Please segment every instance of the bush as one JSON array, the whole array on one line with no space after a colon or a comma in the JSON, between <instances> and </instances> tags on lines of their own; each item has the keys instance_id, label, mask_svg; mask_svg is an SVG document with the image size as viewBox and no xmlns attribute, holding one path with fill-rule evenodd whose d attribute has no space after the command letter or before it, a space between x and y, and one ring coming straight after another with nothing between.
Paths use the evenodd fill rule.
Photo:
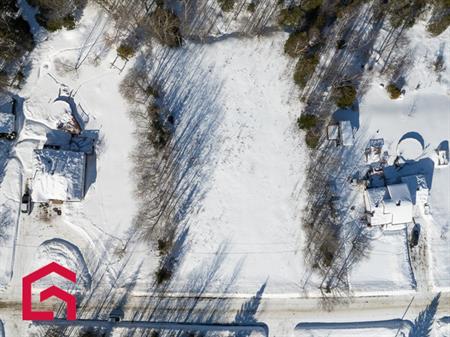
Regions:
<instances>
[{"instance_id":1,"label":"bush","mask_svg":"<svg viewBox=\"0 0 450 337\"><path fill-rule=\"evenodd\" d=\"M352 105L356 98L356 92L357 94L356 88L352 85L343 85L334 89L334 97L336 105L340 108L344 108L352 106Z\"/></svg>"},{"instance_id":2,"label":"bush","mask_svg":"<svg viewBox=\"0 0 450 337\"><path fill-rule=\"evenodd\" d=\"M318 122L318 119L316 115L310 114L303 114L298 118L297 123L299 128L303 130L309 130L317 126Z\"/></svg>"},{"instance_id":3,"label":"bush","mask_svg":"<svg viewBox=\"0 0 450 337\"><path fill-rule=\"evenodd\" d=\"M172 48L178 47L182 45L182 37L180 29L181 24L179 19L176 14L169 10L159 7L157 7L155 11L151 14L149 23L153 34L158 40L160 43Z\"/></svg>"},{"instance_id":4,"label":"bush","mask_svg":"<svg viewBox=\"0 0 450 337\"><path fill-rule=\"evenodd\" d=\"M312 76L319 62L319 58L316 54L315 56L300 58L297 62L294 73L294 82L302 89L304 88L309 80Z\"/></svg>"},{"instance_id":5,"label":"bush","mask_svg":"<svg viewBox=\"0 0 450 337\"><path fill-rule=\"evenodd\" d=\"M35 44L28 22L19 15L19 9L17 6L16 1L10 1L8 2L0 2L0 13L2 14L0 18L0 58L6 61L15 61L34 48Z\"/></svg>"},{"instance_id":6,"label":"bush","mask_svg":"<svg viewBox=\"0 0 450 337\"><path fill-rule=\"evenodd\" d=\"M304 51L308 45L309 41L307 32L293 32L295 33L291 33L285 43L284 48L284 52L290 56L293 57L297 57L301 55Z\"/></svg>"},{"instance_id":7,"label":"bush","mask_svg":"<svg viewBox=\"0 0 450 337\"><path fill-rule=\"evenodd\" d=\"M229 12L233 10L235 4L235 0L217 0L220 7L223 12Z\"/></svg>"},{"instance_id":8,"label":"bush","mask_svg":"<svg viewBox=\"0 0 450 337\"><path fill-rule=\"evenodd\" d=\"M251 12L249 13L254 13L256 10L256 3L254 2L250 2L252 3L249 3L247 7L247 11Z\"/></svg>"},{"instance_id":9,"label":"bush","mask_svg":"<svg viewBox=\"0 0 450 337\"><path fill-rule=\"evenodd\" d=\"M161 117L162 111L157 105L153 104L148 108L148 113L150 124L150 129L148 135L150 141L156 149L160 150L164 148L169 141L171 136L170 130L165 126L163 121Z\"/></svg>"},{"instance_id":10,"label":"bush","mask_svg":"<svg viewBox=\"0 0 450 337\"><path fill-rule=\"evenodd\" d=\"M450 13L447 14L442 16L436 19L432 19L428 25L427 26L427 31L433 36L437 36L444 32L449 26L450 24Z\"/></svg>"},{"instance_id":11,"label":"bush","mask_svg":"<svg viewBox=\"0 0 450 337\"><path fill-rule=\"evenodd\" d=\"M395 84L391 83L386 88L387 92L388 92L391 99L397 99L400 97L401 93L401 89L396 86Z\"/></svg>"},{"instance_id":12,"label":"bush","mask_svg":"<svg viewBox=\"0 0 450 337\"><path fill-rule=\"evenodd\" d=\"M322 5L323 0L304 0L301 4L301 8L305 11L310 11L316 9Z\"/></svg>"},{"instance_id":13,"label":"bush","mask_svg":"<svg viewBox=\"0 0 450 337\"><path fill-rule=\"evenodd\" d=\"M63 28L66 28L67 30L71 30L75 29L76 24L75 19L72 15L69 15L61 19L45 19L42 15L38 15L36 19L37 19L38 23L42 26L47 30L51 32L54 32Z\"/></svg>"},{"instance_id":14,"label":"bush","mask_svg":"<svg viewBox=\"0 0 450 337\"><path fill-rule=\"evenodd\" d=\"M130 58L135 54L135 49L130 45L123 43L117 49L117 55L124 59L128 60Z\"/></svg>"},{"instance_id":15,"label":"bush","mask_svg":"<svg viewBox=\"0 0 450 337\"><path fill-rule=\"evenodd\" d=\"M162 267L158 269L155 274L157 284L160 285L165 282L170 280L172 276L172 271L166 267Z\"/></svg>"},{"instance_id":16,"label":"bush","mask_svg":"<svg viewBox=\"0 0 450 337\"><path fill-rule=\"evenodd\" d=\"M278 21L279 25L284 27L287 28L296 28L304 17L305 13L304 12L300 7L301 6L290 6L292 7L285 8L281 10L279 15L278 17Z\"/></svg>"},{"instance_id":17,"label":"bush","mask_svg":"<svg viewBox=\"0 0 450 337\"><path fill-rule=\"evenodd\" d=\"M320 135L316 134L314 131L310 130L306 133L305 137L305 141L307 145L310 149L316 149L318 146L320 138Z\"/></svg>"},{"instance_id":18,"label":"bush","mask_svg":"<svg viewBox=\"0 0 450 337\"><path fill-rule=\"evenodd\" d=\"M421 13L422 9L426 6L428 0L397 0L393 1L389 1L388 5L389 17L391 25L395 28L397 28L403 25L407 28L412 27L414 24L417 16Z\"/></svg>"}]
</instances>

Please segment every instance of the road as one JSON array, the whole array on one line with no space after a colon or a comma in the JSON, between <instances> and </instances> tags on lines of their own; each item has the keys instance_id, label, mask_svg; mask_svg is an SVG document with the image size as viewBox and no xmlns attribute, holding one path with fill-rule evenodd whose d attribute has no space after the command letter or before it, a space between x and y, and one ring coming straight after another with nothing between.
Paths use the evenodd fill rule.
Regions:
<instances>
[{"instance_id":1,"label":"road","mask_svg":"<svg viewBox=\"0 0 450 337\"><path fill-rule=\"evenodd\" d=\"M332 311L328 312L321 309L319 298L289 298L263 297L255 302L255 298L230 298L224 297L210 298L153 296L149 297L129 297L123 308L126 320L115 326L124 328L139 327L145 328L170 327L174 329L211 329L211 324L228 324L238 322L245 329L252 329L260 332L267 329L264 335L273 337L278 336L292 336L295 332L295 328L299 323L312 322L350 322L377 321L399 319L405 320L407 324L412 324L420 312L424 311L437 294L427 293L417 293L411 303L412 295L373 297L354 297L350 303L344 304L337 304ZM106 320L114 305L99 306L100 299L92 299L89 303L78 310L78 317L83 320L74 322L58 321L57 325L112 326ZM11 302L0 302L0 318L5 323L6 337L15 336L20 336L26 324L21 324L21 305L19 300ZM450 312L450 293L441 293L435 319L439 319L448 316ZM215 325L213 330L233 330L236 326L220 325ZM49 309L52 303L48 303L45 307ZM94 321L90 317L100 317ZM94 314L100 310L101 314ZM180 324L186 322L190 324Z\"/></svg>"}]
</instances>

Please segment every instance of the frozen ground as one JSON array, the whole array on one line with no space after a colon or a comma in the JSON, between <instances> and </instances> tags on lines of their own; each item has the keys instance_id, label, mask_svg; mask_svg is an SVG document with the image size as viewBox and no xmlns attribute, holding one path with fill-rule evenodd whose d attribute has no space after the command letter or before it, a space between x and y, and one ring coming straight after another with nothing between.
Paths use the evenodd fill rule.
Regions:
<instances>
[{"instance_id":1,"label":"frozen ground","mask_svg":"<svg viewBox=\"0 0 450 337\"><path fill-rule=\"evenodd\" d=\"M392 231L381 233L371 241L371 245L367 258L365 258L352 269L349 276L351 289L356 292L360 292L369 293L373 295L380 292L387 292L403 290L413 290L415 286L415 281L409 260L406 236L406 230L400 230L398 231Z\"/></svg>"}]
</instances>

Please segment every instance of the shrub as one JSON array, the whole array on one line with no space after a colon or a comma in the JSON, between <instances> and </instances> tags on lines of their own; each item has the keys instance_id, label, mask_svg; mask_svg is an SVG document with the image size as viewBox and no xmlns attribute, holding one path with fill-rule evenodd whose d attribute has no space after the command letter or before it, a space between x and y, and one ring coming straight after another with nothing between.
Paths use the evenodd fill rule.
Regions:
<instances>
[{"instance_id":1,"label":"shrub","mask_svg":"<svg viewBox=\"0 0 450 337\"><path fill-rule=\"evenodd\" d=\"M293 32L295 33L291 33L285 43L284 48L284 52L290 56L293 57L297 57L301 55L304 51L308 45L309 40L308 38L308 34L305 32Z\"/></svg>"},{"instance_id":2,"label":"shrub","mask_svg":"<svg viewBox=\"0 0 450 337\"><path fill-rule=\"evenodd\" d=\"M157 284L160 285L164 282L165 282L171 279L172 275L172 271L166 267L162 267L158 269L155 274Z\"/></svg>"},{"instance_id":3,"label":"shrub","mask_svg":"<svg viewBox=\"0 0 450 337\"><path fill-rule=\"evenodd\" d=\"M450 24L450 13L447 14L442 16L436 19L432 19L428 25L427 26L427 31L433 36L437 36L444 32L449 26Z\"/></svg>"},{"instance_id":4,"label":"shrub","mask_svg":"<svg viewBox=\"0 0 450 337\"><path fill-rule=\"evenodd\" d=\"M149 22L153 35L157 38L160 43L172 48L182 46L182 37L180 29L181 24L179 19L176 14L169 10L159 7L157 7L155 11L151 14Z\"/></svg>"},{"instance_id":5,"label":"shrub","mask_svg":"<svg viewBox=\"0 0 450 337\"><path fill-rule=\"evenodd\" d=\"M310 11L315 9L321 6L323 1L324 0L304 0L301 4L301 8L305 11Z\"/></svg>"},{"instance_id":6,"label":"shrub","mask_svg":"<svg viewBox=\"0 0 450 337\"><path fill-rule=\"evenodd\" d=\"M309 80L312 76L319 62L319 58L316 54L315 56L300 58L297 62L294 73L294 81L299 87L303 89L306 85Z\"/></svg>"},{"instance_id":7,"label":"shrub","mask_svg":"<svg viewBox=\"0 0 450 337\"><path fill-rule=\"evenodd\" d=\"M389 1L388 5L389 17L391 25L395 28L397 28L403 25L407 28L411 27L414 25L416 18L421 12L424 7L425 7L427 0L398 0L394 1Z\"/></svg>"},{"instance_id":8,"label":"shrub","mask_svg":"<svg viewBox=\"0 0 450 337\"><path fill-rule=\"evenodd\" d=\"M395 84L391 83L386 88L387 92L388 92L391 99L397 99L400 97L401 93L401 89L396 86Z\"/></svg>"},{"instance_id":9,"label":"shrub","mask_svg":"<svg viewBox=\"0 0 450 337\"><path fill-rule=\"evenodd\" d=\"M229 12L233 10L235 4L235 0L217 0L220 7L223 12Z\"/></svg>"},{"instance_id":10,"label":"shrub","mask_svg":"<svg viewBox=\"0 0 450 337\"><path fill-rule=\"evenodd\" d=\"M42 26L47 30L51 32L54 32L63 28L66 28L67 30L71 30L75 29L76 24L75 19L72 15L69 15L61 19L45 19L42 15L38 15L37 18L38 23Z\"/></svg>"},{"instance_id":11,"label":"shrub","mask_svg":"<svg viewBox=\"0 0 450 337\"><path fill-rule=\"evenodd\" d=\"M117 55L124 59L128 60L130 58L135 54L135 49L130 45L123 43L117 49Z\"/></svg>"},{"instance_id":12,"label":"shrub","mask_svg":"<svg viewBox=\"0 0 450 337\"><path fill-rule=\"evenodd\" d=\"M310 130L306 133L305 137L305 141L307 145L310 149L316 149L318 146L320 138L320 135L316 134L314 131Z\"/></svg>"},{"instance_id":13,"label":"shrub","mask_svg":"<svg viewBox=\"0 0 450 337\"><path fill-rule=\"evenodd\" d=\"M343 85L336 88L335 87L334 93L334 97L336 105L340 108L344 108L349 107L352 105L356 98L356 88L352 85Z\"/></svg>"},{"instance_id":14,"label":"shrub","mask_svg":"<svg viewBox=\"0 0 450 337\"><path fill-rule=\"evenodd\" d=\"M35 44L28 22L23 19L19 14L19 9L17 6L16 1L4 2L0 2L0 58L4 61L15 61L34 48Z\"/></svg>"},{"instance_id":15,"label":"shrub","mask_svg":"<svg viewBox=\"0 0 450 337\"><path fill-rule=\"evenodd\" d=\"M171 133L169 129L165 126L161 118L161 109L157 105L153 104L148 108L148 113L150 124L150 129L148 135L150 141L156 149L160 150L164 148L170 139Z\"/></svg>"},{"instance_id":16,"label":"shrub","mask_svg":"<svg viewBox=\"0 0 450 337\"><path fill-rule=\"evenodd\" d=\"M279 15L278 17L278 21L279 25L284 27L287 28L294 28L298 26L301 20L302 19L303 19L305 14L303 10L298 6L290 6L292 7L285 8L281 10Z\"/></svg>"},{"instance_id":17,"label":"shrub","mask_svg":"<svg viewBox=\"0 0 450 337\"><path fill-rule=\"evenodd\" d=\"M256 10L256 3L254 2L250 2L252 3L249 3L247 7L247 11L251 12L249 13L254 13Z\"/></svg>"},{"instance_id":18,"label":"shrub","mask_svg":"<svg viewBox=\"0 0 450 337\"><path fill-rule=\"evenodd\" d=\"M298 118L297 123L299 128L303 130L309 130L317 126L318 122L318 119L316 115L310 114L303 114Z\"/></svg>"},{"instance_id":19,"label":"shrub","mask_svg":"<svg viewBox=\"0 0 450 337\"><path fill-rule=\"evenodd\" d=\"M170 241L168 240L159 239L157 242L158 246L158 251L160 256L164 256L168 254L172 245Z\"/></svg>"}]
</instances>

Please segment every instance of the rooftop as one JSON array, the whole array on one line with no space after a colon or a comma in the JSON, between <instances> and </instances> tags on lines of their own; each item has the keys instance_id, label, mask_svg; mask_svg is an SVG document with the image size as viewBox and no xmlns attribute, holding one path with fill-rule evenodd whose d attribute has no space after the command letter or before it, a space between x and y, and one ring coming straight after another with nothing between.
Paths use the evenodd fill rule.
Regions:
<instances>
[{"instance_id":1,"label":"rooftop","mask_svg":"<svg viewBox=\"0 0 450 337\"><path fill-rule=\"evenodd\" d=\"M38 202L46 202L50 200L73 201L79 201L84 198L85 168L86 158L84 153L78 152L48 149L35 150L33 159L35 170L35 175L32 186L32 200Z\"/></svg>"}]
</instances>

